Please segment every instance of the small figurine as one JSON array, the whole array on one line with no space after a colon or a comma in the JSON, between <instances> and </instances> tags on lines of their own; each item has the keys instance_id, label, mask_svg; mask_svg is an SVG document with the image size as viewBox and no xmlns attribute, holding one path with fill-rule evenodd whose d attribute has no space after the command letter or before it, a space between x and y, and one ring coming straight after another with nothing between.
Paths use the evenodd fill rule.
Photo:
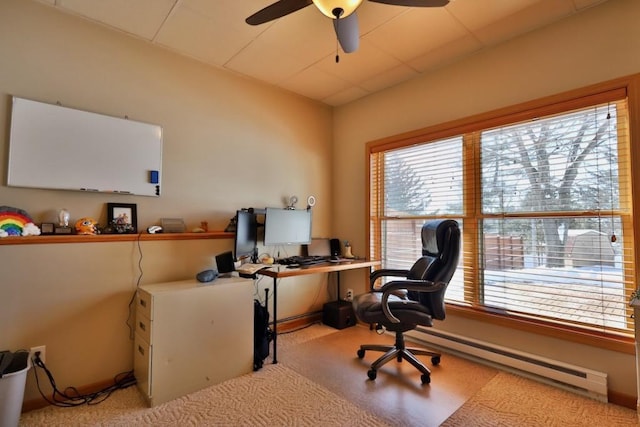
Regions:
<instances>
[{"instance_id":1,"label":"small figurine","mask_svg":"<svg viewBox=\"0 0 640 427\"><path fill-rule=\"evenodd\" d=\"M70 214L68 210L64 208L59 210L58 215L58 225L61 227L68 227L69 225Z\"/></svg>"},{"instance_id":2,"label":"small figurine","mask_svg":"<svg viewBox=\"0 0 640 427\"><path fill-rule=\"evenodd\" d=\"M93 235L97 234L97 222L93 219L88 217L84 217L75 222L75 227L77 234L82 235Z\"/></svg>"},{"instance_id":3,"label":"small figurine","mask_svg":"<svg viewBox=\"0 0 640 427\"><path fill-rule=\"evenodd\" d=\"M352 250L350 243L347 241L345 241L344 244L344 258L354 258L354 256L352 253L351 248Z\"/></svg>"}]
</instances>

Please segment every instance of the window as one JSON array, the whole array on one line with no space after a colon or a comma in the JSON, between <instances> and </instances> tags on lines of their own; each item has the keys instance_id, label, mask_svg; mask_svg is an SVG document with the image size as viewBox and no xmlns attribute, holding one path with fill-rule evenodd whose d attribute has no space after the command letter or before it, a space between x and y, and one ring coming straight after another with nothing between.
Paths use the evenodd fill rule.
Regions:
<instances>
[{"instance_id":1,"label":"window","mask_svg":"<svg viewBox=\"0 0 640 427\"><path fill-rule=\"evenodd\" d=\"M447 302L513 318L528 319L550 325L620 336L633 334L628 302L634 288L633 226L631 212L630 151L626 94L622 89L471 123L397 140L369 144L370 176L370 256L381 259L383 268L409 268L420 254L420 228L425 219L450 218L460 221L463 238L460 265L447 291Z\"/></svg>"}]
</instances>

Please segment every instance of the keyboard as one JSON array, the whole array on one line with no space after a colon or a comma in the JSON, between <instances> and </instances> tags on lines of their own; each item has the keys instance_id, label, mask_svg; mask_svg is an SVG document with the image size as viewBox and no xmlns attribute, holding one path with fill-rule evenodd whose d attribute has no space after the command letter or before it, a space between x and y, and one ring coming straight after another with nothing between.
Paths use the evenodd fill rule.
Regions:
<instances>
[{"instance_id":1,"label":"keyboard","mask_svg":"<svg viewBox=\"0 0 640 427\"><path fill-rule=\"evenodd\" d=\"M252 275L256 273L258 271L263 269L272 267L273 266L268 264L250 263L244 263L236 269L239 273L244 274Z\"/></svg>"},{"instance_id":2,"label":"keyboard","mask_svg":"<svg viewBox=\"0 0 640 427\"><path fill-rule=\"evenodd\" d=\"M328 258L321 256L293 256L289 257L283 258L276 261L280 264L285 265L294 265L305 266L317 264L324 263L328 262Z\"/></svg>"}]
</instances>

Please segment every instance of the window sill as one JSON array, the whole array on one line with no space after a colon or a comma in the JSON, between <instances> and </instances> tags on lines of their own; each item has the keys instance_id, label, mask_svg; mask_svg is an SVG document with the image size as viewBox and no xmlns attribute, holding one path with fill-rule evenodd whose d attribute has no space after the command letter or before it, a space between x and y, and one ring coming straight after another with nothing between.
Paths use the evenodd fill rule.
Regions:
<instances>
[{"instance_id":1,"label":"window sill","mask_svg":"<svg viewBox=\"0 0 640 427\"><path fill-rule=\"evenodd\" d=\"M447 303L447 313L474 320L545 336L578 343L595 347L627 354L635 354L635 345L633 337L607 335L598 331L590 331L566 325L554 325L533 319L517 318L512 315L509 316L477 308L463 306Z\"/></svg>"},{"instance_id":2,"label":"window sill","mask_svg":"<svg viewBox=\"0 0 640 427\"><path fill-rule=\"evenodd\" d=\"M151 234L147 233L133 234L111 234L89 235L51 235L29 236L13 236L0 238L0 245L46 244L69 243L89 243L108 242L147 241L174 240L226 239L233 239L234 233L219 231L211 231L213 232L193 233L165 233Z\"/></svg>"}]
</instances>

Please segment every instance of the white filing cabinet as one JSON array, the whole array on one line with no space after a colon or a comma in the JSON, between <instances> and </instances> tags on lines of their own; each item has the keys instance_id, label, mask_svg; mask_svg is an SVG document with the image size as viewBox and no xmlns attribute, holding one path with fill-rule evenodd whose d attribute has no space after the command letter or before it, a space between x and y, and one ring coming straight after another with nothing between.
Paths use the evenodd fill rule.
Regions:
<instances>
[{"instance_id":1,"label":"white filing cabinet","mask_svg":"<svg viewBox=\"0 0 640 427\"><path fill-rule=\"evenodd\" d=\"M196 280L191 280L145 285L138 289L136 300L136 326L134 356L134 372L139 386L151 407L226 380L253 371L253 280L239 278L220 278L212 282L202 284Z\"/></svg>"}]
</instances>

